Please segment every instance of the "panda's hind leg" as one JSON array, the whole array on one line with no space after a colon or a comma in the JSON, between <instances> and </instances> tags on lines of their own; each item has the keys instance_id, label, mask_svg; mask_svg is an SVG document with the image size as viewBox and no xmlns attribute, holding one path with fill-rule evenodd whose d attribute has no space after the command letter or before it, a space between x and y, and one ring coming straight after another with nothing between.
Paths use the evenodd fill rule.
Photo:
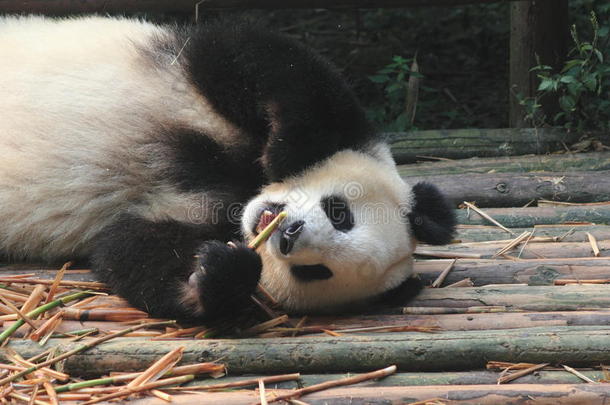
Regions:
<instances>
[{"instance_id":1,"label":"panda's hind leg","mask_svg":"<svg viewBox=\"0 0 610 405\"><path fill-rule=\"evenodd\" d=\"M216 240L209 240L214 235L218 236L219 232L206 226L196 226L175 221L154 222L135 216L123 216L112 225L103 230L96 240L92 256L92 268L101 280L109 285L112 291L127 299L131 305L146 311L154 317L193 319L211 319L236 315L250 304L249 295L253 293L259 280L262 264L259 256L243 244L237 243L231 246Z\"/></svg>"}]
</instances>

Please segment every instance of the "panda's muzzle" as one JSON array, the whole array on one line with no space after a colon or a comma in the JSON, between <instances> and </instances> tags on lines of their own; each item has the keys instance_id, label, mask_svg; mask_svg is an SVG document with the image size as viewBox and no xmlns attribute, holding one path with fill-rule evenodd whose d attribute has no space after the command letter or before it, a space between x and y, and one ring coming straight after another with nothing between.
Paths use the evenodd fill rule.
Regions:
<instances>
[{"instance_id":1,"label":"panda's muzzle","mask_svg":"<svg viewBox=\"0 0 610 405\"><path fill-rule=\"evenodd\" d=\"M301 234L303 230L305 225L305 221L299 220L294 222L283 231L280 238L280 243L279 245L280 251L283 255L287 255L291 252L293 248L295 243Z\"/></svg>"}]
</instances>

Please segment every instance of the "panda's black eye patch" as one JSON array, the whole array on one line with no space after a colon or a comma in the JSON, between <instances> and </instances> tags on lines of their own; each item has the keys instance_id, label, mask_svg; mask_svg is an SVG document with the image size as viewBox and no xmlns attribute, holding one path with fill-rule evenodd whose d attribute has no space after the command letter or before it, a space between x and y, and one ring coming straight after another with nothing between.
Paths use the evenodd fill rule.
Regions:
<instances>
[{"instance_id":1,"label":"panda's black eye patch","mask_svg":"<svg viewBox=\"0 0 610 405\"><path fill-rule=\"evenodd\" d=\"M330 196L322 199L321 202L321 206L334 228L342 232L346 232L352 229L355 223L353 214L352 213L347 202L343 198L336 196Z\"/></svg>"}]
</instances>

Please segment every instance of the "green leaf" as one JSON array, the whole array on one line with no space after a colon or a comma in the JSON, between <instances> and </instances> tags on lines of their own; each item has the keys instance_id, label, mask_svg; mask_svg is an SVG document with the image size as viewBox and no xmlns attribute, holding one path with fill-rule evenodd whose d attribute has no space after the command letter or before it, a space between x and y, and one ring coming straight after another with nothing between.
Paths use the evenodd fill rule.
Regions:
<instances>
[{"instance_id":1,"label":"green leaf","mask_svg":"<svg viewBox=\"0 0 610 405\"><path fill-rule=\"evenodd\" d=\"M569 70L574 67L582 64L583 62L583 60L579 59L573 59L566 62L565 63L563 68L561 72L563 73Z\"/></svg>"},{"instance_id":2,"label":"green leaf","mask_svg":"<svg viewBox=\"0 0 610 405\"><path fill-rule=\"evenodd\" d=\"M538 91L548 91L552 89L553 87L554 81L551 79L543 79L540 84L538 88Z\"/></svg>"},{"instance_id":3,"label":"green leaf","mask_svg":"<svg viewBox=\"0 0 610 405\"><path fill-rule=\"evenodd\" d=\"M404 85L401 83L393 83L386 87L386 92L389 93L396 92L396 91L404 89Z\"/></svg>"},{"instance_id":4,"label":"green leaf","mask_svg":"<svg viewBox=\"0 0 610 405\"><path fill-rule=\"evenodd\" d=\"M559 80L553 80L553 89L554 91L558 91L559 84Z\"/></svg>"},{"instance_id":5,"label":"green leaf","mask_svg":"<svg viewBox=\"0 0 610 405\"><path fill-rule=\"evenodd\" d=\"M594 52L598 59L600 63L603 63L604 58L602 52L597 49L595 49Z\"/></svg>"},{"instance_id":6,"label":"green leaf","mask_svg":"<svg viewBox=\"0 0 610 405\"><path fill-rule=\"evenodd\" d=\"M556 122L557 122L565 116L565 112L560 112L556 114L553 119L555 123Z\"/></svg>"},{"instance_id":7,"label":"green leaf","mask_svg":"<svg viewBox=\"0 0 610 405\"><path fill-rule=\"evenodd\" d=\"M582 92L583 88L582 84L579 82L574 82L567 85L567 87L568 93L576 98L578 98Z\"/></svg>"},{"instance_id":8,"label":"green leaf","mask_svg":"<svg viewBox=\"0 0 610 405\"><path fill-rule=\"evenodd\" d=\"M548 65L540 65L536 66L531 69L530 68L530 72L537 71L548 71L552 70L552 67Z\"/></svg>"},{"instance_id":9,"label":"green leaf","mask_svg":"<svg viewBox=\"0 0 610 405\"><path fill-rule=\"evenodd\" d=\"M580 48L582 52L583 51L589 51L593 49L593 47L590 43L586 42L584 43L582 43Z\"/></svg>"},{"instance_id":10,"label":"green leaf","mask_svg":"<svg viewBox=\"0 0 610 405\"><path fill-rule=\"evenodd\" d=\"M559 98L559 103L561 108L566 112L571 112L574 110L576 103L575 99L571 96L570 95L566 95Z\"/></svg>"},{"instance_id":11,"label":"green leaf","mask_svg":"<svg viewBox=\"0 0 610 405\"><path fill-rule=\"evenodd\" d=\"M563 83L572 83L576 81L576 80L573 76L567 75L559 77L561 78L558 80Z\"/></svg>"},{"instance_id":12,"label":"green leaf","mask_svg":"<svg viewBox=\"0 0 610 405\"><path fill-rule=\"evenodd\" d=\"M367 77L374 83L386 83L388 80L389 82L389 77L386 75L374 75Z\"/></svg>"},{"instance_id":13,"label":"green leaf","mask_svg":"<svg viewBox=\"0 0 610 405\"><path fill-rule=\"evenodd\" d=\"M595 91L597 88L597 80L595 76L589 76L584 80L584 84L588 90L589 89L591 91Z\"/></svg>"}]
</instances>

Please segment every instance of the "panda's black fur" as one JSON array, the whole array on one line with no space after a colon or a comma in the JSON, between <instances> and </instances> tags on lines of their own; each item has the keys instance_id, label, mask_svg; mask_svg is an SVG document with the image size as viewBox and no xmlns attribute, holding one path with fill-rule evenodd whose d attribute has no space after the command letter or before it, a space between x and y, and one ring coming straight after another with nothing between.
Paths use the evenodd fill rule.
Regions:
<instances>
[{"instance_id":1,"label":"panda's black fur","mask_svg":"<svg viewBox=\"0 0 610 405\"><path fill-rule=\"evenodd\" d=\"M237 218L243 204L256 195L262 186L296 178L341 151L355 151L374 158L371 146L381 142L365 118L365 114L343 79L328 62L293 40L250 25L223 22L214 24L185 27L162 27L163 35L152 35L146 46L137 46L150 71L163 71L177 62L183 67L187 79L211 105L214 111L238 130L240 139L235 142L222 143L211 133L169 121L159 122L152 132L141 139L154 140L154 149L144 158L164 162L154 179L189 194L213 192L220 206L214 221L207 219L189 222L172 218L148 217L130 206L104 219L106 226L89 239L73 254L90 256L93 269L100 279L135 306L150 312L154 316L186 318L208 318L232 315L247 305L260 277L262 265L261 258L243 243ZM433 185L421 184L412 189L411 211L408 215L412 237L428 243L443 244L450 240L455 223L451 209ZM6 253L13 256L21 255L13 243ZM23 246L26 256L36 258L38 254ZM0 19L0 47L2 43L1 24L8 23ZM56 258L52 251L40 256ZM146 83L142 83L141 92L147 92ZM236 241L232 248L224 242ZM400 286L394 286L393 291L402 291Z\"/></svg>"},{"instance_id":2,"label":"panda's black fur","mask_svg":"<svg viewBox=\"0 0 610 405\"><path fill-rule=\"evenodd\" d=\"M255 155L263 147L267 163L262 167L268 181L277 181L299 172L339 150L364 146L374 135L355 97L342 78L329 63L293 40L252 26L221 23L183 31L178 38L178 43L190 39L184 52L187 67L193 81L218 112L247 132L255 139Z\"/></svg>"}]
</instances>

